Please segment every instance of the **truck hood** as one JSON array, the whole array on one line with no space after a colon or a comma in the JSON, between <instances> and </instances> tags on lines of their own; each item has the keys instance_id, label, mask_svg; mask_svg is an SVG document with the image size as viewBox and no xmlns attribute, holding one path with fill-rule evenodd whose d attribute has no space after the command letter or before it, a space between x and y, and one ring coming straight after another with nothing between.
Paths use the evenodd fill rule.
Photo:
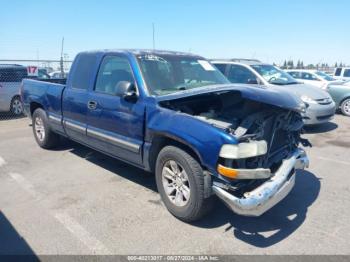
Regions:
<instances>
[{"instance_id":1,"label":"truck hood","mask_svg":"<svg viewBox=\"0 0 350 262\"><path fill-rule=\"evenodd\" d=\"M295 95L299 97L303 96L307 96L315 100L320 99L324 99L330 97L328 93L318 87L313 86L308 84L292 84L294 85L290 85L280 86L281 89L284 88Z\"/></svg>"},{"instance_id":2,"label":"truck hood","mask_svg":"<svg viewBox=\"0 0 350 262\"><path fill-rule=\"evenodd\" d=\"M295 96L292 92L283 89L279 87L254 86L242 84L227 84L223 85L213 85L180 91L167 95L159 96L155 98L158 102L162 101L173 100L197 95L220 92L236 91L241 93L241 96L244 98L263 103L268 104L282 108L299 112L303 112L305 109L305 105L299 98L299 96Z\"/></svg>"}]
</instances>

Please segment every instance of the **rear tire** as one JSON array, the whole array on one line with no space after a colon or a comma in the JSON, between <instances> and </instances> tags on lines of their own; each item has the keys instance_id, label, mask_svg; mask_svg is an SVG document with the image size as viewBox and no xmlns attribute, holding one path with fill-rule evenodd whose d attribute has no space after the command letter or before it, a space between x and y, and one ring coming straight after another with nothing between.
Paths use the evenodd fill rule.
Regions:
<instances>
[{"instance_id":1,"label":"rear tire","mask_svg":"<svg viewBox=\"0 0 350 262\"><path fill-rule=\"evenodd\" d=\"M11 102L10 109L11 113L15 116L17 117L23 115L23 107L22 102L19 96L15 96L12 100Z\"/></svg>"},{"instance_id":2,"label":"rear tire","mask_svg":"<svg viewBox=\"0 0 350 262\"><path fill-rule=\"evenodd\" d=\"M341 104L340 108L342 113L347 116L350 116L350 98L348 98L344 100Z\"/></svg>"},{"instance_id":3,"label":"rear tire","mask_svg":"<svg viewBox=\"0 0 350 262\"><path fill-rule=\"evenodd\" d=\"M39 146L45 149L51 149L55 147L59 144L60 139L59 135L55 133L50 129L48 120L46 112L43 109L39 108L34 111L32 118L32 126L35 139Z\"/></svg>"},{"instance_id":4,"label":"rear tire","mask_svg":"<svg viewBox=\"0 0 350 262\"><path fill-rule=\"evenodd\" d=\"M185 151L175 146L166 146L159 153L156 164L156 180L158 191L167 209L176 217L186 222L190 222L198 220L208 213L212 206L212 198L205 197L208 189L204 187L212 186L204 184L204 177L203 170L198 161Z\"/></svg>"}]
</instances>

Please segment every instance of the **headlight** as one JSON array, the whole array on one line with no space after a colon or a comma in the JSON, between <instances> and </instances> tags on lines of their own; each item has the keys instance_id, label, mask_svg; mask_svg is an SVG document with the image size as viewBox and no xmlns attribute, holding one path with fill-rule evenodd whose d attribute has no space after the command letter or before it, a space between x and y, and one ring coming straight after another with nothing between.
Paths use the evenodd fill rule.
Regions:
<instances>
[{"instance_id":1,"label":"headlight","mask_svg":"<svg viewBox=\"0 0 350 262\"><path fill-rule=\"evenodd\" d=\"M246 143L240 143L236 145L229 144L223 145L220 151L220 157L228 159L241 159L246 158L253 157L266 154L267 152L267 145L266 141L262 140L263 141L254 141Z\"/></svg>"},{"instance_id":2,"label":"headlight","mask_svg":"<svg viewBox=\"0 0 350 262\"><path fill-rule=\"evenodd\" d=\"M302 97L301 95L301 100L306 103L311 104L317 104L317 102L313 99L305 95L303 95Z\"/></svg>"}]
</instances>

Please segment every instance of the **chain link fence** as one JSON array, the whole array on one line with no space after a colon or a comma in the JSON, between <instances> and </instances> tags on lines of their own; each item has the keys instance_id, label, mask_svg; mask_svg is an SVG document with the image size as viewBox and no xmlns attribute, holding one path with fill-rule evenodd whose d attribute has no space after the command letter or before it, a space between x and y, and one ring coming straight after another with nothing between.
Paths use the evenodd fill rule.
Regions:
<instances>
[{"instance_id":1,"label":"chain link fence","mask_svg":"<svg viewBox=\"0 0 350 262\"><path fill-rule=\"evenodd\" d=\"M20 96L20 89L23 79L33 79L43 81L58 82L62 79L66 79L72 63L71 61L47 60L8 60L0 60L0 121L6 121L24 117L23 108Z\"/></svg>"}]
</instances>

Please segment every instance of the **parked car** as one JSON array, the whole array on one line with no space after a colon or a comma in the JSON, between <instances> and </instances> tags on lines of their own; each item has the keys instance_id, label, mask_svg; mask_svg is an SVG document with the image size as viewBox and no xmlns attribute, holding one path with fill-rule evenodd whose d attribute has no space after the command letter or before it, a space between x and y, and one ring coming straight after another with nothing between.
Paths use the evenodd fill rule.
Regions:
<instances>
[{"instance_id":1,"label":"parked car","mask_svg":"<svg viewBox=\"0 0 350 262\"><path fill-rule=\"evenodd\" d=\"M335 102L336 106L336 108L339 108L344 115L349 116L350 116L350 81L348 81L341 85L331 85L330 84L328 92L332 97Z\"/></svg>"},{"instance_id":2,"label":"parked car","mask_svg":"<svg viewBox=\"0 0 350 262\"><path fill-rule=\"evenodd\" d=\"M330 76L325 73L318 70L297 69L294 69L290 70L284 70L288 73L294 78L298 80L301 80L303 83L312 85L322 89L326 91L328 88L330 84L342 84L343 82L344 81L337 80Z\"/></svg>"},{"instance_id":3,"label":"parked car","mask_svg":"<svg viewBox=\"0 0 350 262\"><path fill-rule=\"evenodd\" d=\"M299 82L287 73L275 66L263 63L257 60L241 59L230 59L228 60L216 59L211 62L229 79L231 83L250 84L259 87L279 87L280 90L287 90L300 98L307 106L306 112L302 114L305 125L312 125L324 123L332 119L335 113L335 103L327 92L313 86L299 83Z\"/></svg>"},{"instance_id":4,"label":"parked car","mask_svg":"<svg viewBox=\"0 0 350 262\"><path fill-rule=\"evenodd\" d=\"M53 79L63 79L67 78L68 72L64 71L63 73L63 75L61 71L54 71L50 73L49 74L50 78Z\"/></svg>"},{"instance_id":5,"label":"parked car","mask_svg":"<svg viewBox=\"0 0 350 262\"><path fill-rule=\"evenodd\" d=\"M0 112L10 112L16 116L23 114L23 109L19 93L21 83L23 79L27 77L27 67L19 65L15 65L1 64L0 67Z\"/></svg>"},{"instance_id":6,"label":"parked car","mask_svg":"<svg viewBox=\"0 0 350 262\"><path fill-rule=\"evenodd\" d=\"M25 110L32 119L34 137L41 148L53 148L59 141L59 136L63 136L148 171L155 172L158 191L167 209L175 216L185 221L197 220L209 211L213 194L217 195L236 213L249 216L259 216L283 199L291 190L295 182L295 169L304 168L308 165L308 158L299 144L308 145L307 141L300 137L303 122L300 114L306 106L293 95L283 90L264 89L241 85L232 85L218 70L202 57L185 53L150 50L104 50L77 54L65 85L55 84L33 80L24 80L21 92Z\"/></svg>"},{"instance_id":7,"label":"parked car","mask_svg":"<svg viewBox=\"0 0 350 262\"><path fill-rule=\"evenodd\" d=\"M334 74L334 78L337 79L346 81L350 80L350 68L348 67L337 67L336 69L335 67Z\"/></svg>"}]
</instances>

